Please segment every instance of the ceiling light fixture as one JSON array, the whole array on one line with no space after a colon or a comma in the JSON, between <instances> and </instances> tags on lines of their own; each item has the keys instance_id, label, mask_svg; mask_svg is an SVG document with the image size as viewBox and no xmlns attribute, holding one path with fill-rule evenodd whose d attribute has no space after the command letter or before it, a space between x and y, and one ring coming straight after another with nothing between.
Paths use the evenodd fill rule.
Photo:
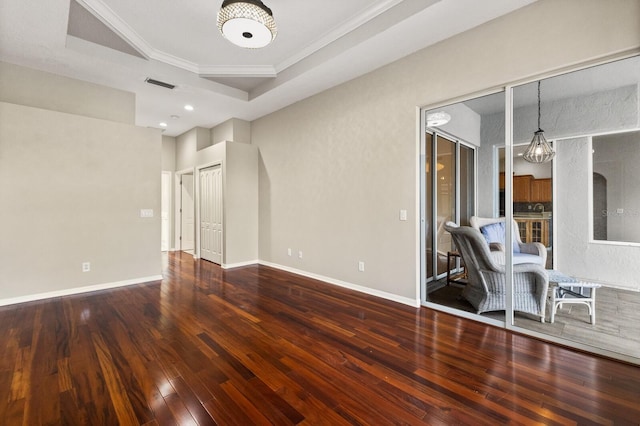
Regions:
<instances>
[{"instance_id":1,"label":"ceiling light fixture","mask_svg":"<svg viewBox=\"0 0 640 426\"><path fill-rule=\"evenodd\" d=\"M160 122L159 125L161 127L166 128L168 126L166 122Z\"/></svg>"},{"instance_id":2,"label":"ceiling light fixture","mask_svg":"<svg viewBox=\"0 0 640 426\"><path fill-rule=\"evenodd\" d=\"M217 22L218 28L224 37L234 44L246 48L261 48L266 46L274 40L277 34L277 30L272 11L259 0L224 0L221 8L217 16Z\"/></svg>"},{"instance_id":3,"label":"ceiling light fixture","mask_svg":"<svg viewBox=\"0 0 640 426\"><path fill-rule=\"evenodd\" d=\"M193 111L194 109L195 108L191 105L188 104L184 106L184 109L188 111Z\"/></svg>"},{"instance_id":4,"label":"ceiling light fixture","mask_svg":"<svg viewBox=\"0 0 640 426\"><path fill-rule=\"evenodd\" d=\"M527 161L533 163L545 163L552 160L555 155L555 153L547 141L544 135L544 131L540 127L541 110L540 91L540 81L538 81L538 130L534 134L532 141L524 153L523 158Z\"/></svg>"},{"instance_id":5,"label":"ceiling light fixture","mask_svg":"<svg viewBox=\"0 0 640 426\"><path fill-rule=\"evenodd\" d=\"M447 124L451 119L451 115L443 111L431 113L427 113L427 127L436 127L441 126Z\"/></svg>"}]
</instances>

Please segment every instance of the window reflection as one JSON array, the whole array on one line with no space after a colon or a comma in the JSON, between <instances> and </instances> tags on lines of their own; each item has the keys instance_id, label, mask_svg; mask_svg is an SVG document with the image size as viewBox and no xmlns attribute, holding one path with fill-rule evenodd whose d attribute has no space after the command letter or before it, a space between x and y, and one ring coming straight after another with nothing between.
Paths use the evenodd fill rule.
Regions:
<instances>
[{"instance_id":1,"label":"window reflection","mask_svg":"<svg viewBox=\"0 0 640 426\"><path fill-rule=\"evenodd\" d=\"M608 135L596 136L592 138L593 174L593 236L594 240L640 243L640 167L640 131L635 131Z\"/></svg>"}]
</instances>

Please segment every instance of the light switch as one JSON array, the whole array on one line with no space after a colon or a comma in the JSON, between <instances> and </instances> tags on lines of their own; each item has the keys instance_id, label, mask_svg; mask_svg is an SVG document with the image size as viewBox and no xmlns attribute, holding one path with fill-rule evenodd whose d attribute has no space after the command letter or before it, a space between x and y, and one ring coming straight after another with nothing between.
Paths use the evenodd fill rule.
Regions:
<instances>
[{"instance_id":1,"label":"light switch","mask_svg":"<svg viewBox=\"0 0 640 426\"><path fill-rule=\"evenodd\" d=\"M407 210L403 210L405 209L401 210L400 211L400 221L406 221L407 219Z\"/></svg>"},{"instance_id":2,"label":"light switch","mask_svg":"<svg viewBox=\"0 0 640 426\"><path fill-rule=\"evenodd\" d=\"M140 217L143 218L151 218L154 216L154 212L153 209L141 209L140 212Z\"/></svg>"}]
</instances>

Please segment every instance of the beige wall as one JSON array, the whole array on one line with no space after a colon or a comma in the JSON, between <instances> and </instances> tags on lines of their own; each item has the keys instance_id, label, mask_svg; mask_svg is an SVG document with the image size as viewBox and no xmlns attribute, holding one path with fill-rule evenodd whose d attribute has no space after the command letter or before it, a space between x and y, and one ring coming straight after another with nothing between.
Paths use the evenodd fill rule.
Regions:
<instances>
[{"instance_id":1,"label":"beige wall","mask_svg":"<svg viewBox=\"0 0 640 426\"><path fill-rule=\"evenodd\" d=\"M251 143L251 126L250 122L236 118L232 118L216 126L211 129L211 141L213 144L225 141L229 141L245 143Z\"/></svg>"},{"instance_id":2,"label":"beige wall","mask_svg":"<svg viewBox=\"0 0 640 426\"><path fill-rule=\"evenodd\" d=\"M258 259L258 151L256 147L245 143L226 142L226 163L224 169L224 180L225 242L224 263L228 266L246 263L255 263Z\"/></svg>"},{"instance_id":3,"label":"beige wall","mask_svg":"<svg viewBox=\"0 0 640 426\"><path fill-rule=\"evenodd\" d=\"M130 124L135 124L135 94L77 80L7 63L0 62L0 101L62 112Z\"/></svg>"},{"instance_id":4,"label":"beige wall","mask_svg":"<svg viewBox=\"0 0 640 426\"><path fill-rule=\"evenodd\" d=\"M176 137L164 136L163 134L162 139L162 156L161 154L162 170L165 171L176 171Z\"/></svg>"},{"instance_id":5,"label":"beige wall","mask_svg":"<svg viewBox=\"0 0 640 426\"><path fill-rule=\"evenodd\" d=\"M534 4L419 52L374 72L252 122L252 143L260 148L260 239L259 254L261 260L352 284L408 300L418 300L417 177L416 107L430 105L493 88L623 51L638 50L640 46L640 0L540 0ZM304 251L303 259L287 256L287 248ZM399 209L409 210L408 222L398 221ZM365 261L365 272L358 272L358 261ZM545 31L532 31L542 26Z\"/></svg>"},{"instance_id":6,"label":"beige wall","mask_svg":"<svg viewBox=\"0 0 640 426\"><path fill-rule=\"evenodd\" d=\"M176 171L183 171L194 167L195 161L195 157L197 150L197 128L194 128L176 137L176 150L175 157Z\"/></svg>"},{"instance_id":7,"label":"beige wall","mask_svg":"<svg viewBox=\"0 0 640 426\"><path fill-rule=\"evenodd\" d=\"M211 134L210 129L196 127L176 137L176 148L175 155L176 171L182 171L193 168L198 162L196 158L197 152L205 149L211 145Z\"/></svg>"},{"instance_id":8,"label":"beige wall","mask_svg":"<svg viewBox=\"0 0 640 426\"><path fill-rule=\"evenodd\" d=\"M35 295L76 290L85 287L158 277L161 272L160 243L160 190L161 136L158 130L135 127L131 125L8 103L0 103L0 192L3 206L0 210L0 260L0 302ZM140 209L154 209L154 218L140 219ZM82 273L82 262L91 262L91 271Z\"/></svg>"}]
</instances>

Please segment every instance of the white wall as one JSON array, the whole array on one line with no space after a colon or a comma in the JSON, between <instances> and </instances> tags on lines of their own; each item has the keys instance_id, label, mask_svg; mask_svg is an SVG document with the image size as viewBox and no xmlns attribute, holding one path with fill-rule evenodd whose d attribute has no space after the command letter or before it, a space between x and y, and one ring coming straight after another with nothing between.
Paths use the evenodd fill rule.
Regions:
<instances>
[{"instance_id":1,"label":"white wall","mask_svg":"<svg viewBox=\"0 0 640 426\"><path fill-rule=\"evenodd\" d=\"M542 124L547 140L574 137L579 135L594 134L637 128L640 112L640 100L638 96L638 85L609 90L605 90L585 96L557 100L543 104ZM479 187L478 214L482 216L491 216L496 194L492 187L486 183L494 179L494 147L504 147L504 112L482 116L482 133L484 143L479 151L479 182L484 183ZM513 121L514 144L529 144L537 127L537 104L514 109ZM550 170L547 166L533 165L522 159L514 159L514 168L517 175L531 174L538 178L549 177ZM519 95L520 88L514 88L514 97ZM544 169L544 174L538 171Z\"/></svg>"},{"instance_id":2,"label":"white wall","mask_svg":"<svg viewBox=\"0 0 640 426\"><path fill-rule=\"evenodd\" d=\"M0 210L0 303L10 303L52 293L75 291L85 287L159 278L161 273L160 242L160 176L161 136L158 130L141 128L126 124L2 102L0 106L0 192L3 206ZM140 209L154 209L154 218L140 218ZM91 262L91 271L82 273L82 262Z\"/></svg>"},{"instance_id":3,"label":"white wall","mask_svg":"<svg viewBox=\"0 0 640 426\"><path fill-rule=\"evenodd\" d=\"M516 156L513 160L513 171L515 175L532 175L535 179L552 178L552 168L551 163L541 164L530 163L520 156Z\"/></svg>"},{"instance_id":4,"label":"white wall","mask_svg":"<svg viewBox=\"0 0 640 426\"><path fill-rule=\"evenodd\" d=\"M640 132L634 132L611 135L593 139L592 149L598 153L594 156L593 169L594 173L599 173L607 179L607 212L593 212L598 215L606 214L608 237L608 241L621 241L640 242L640 167ZM616 149L612 149L610 144L615 144ZM622 213L617 213L617 209L622 209Z\"/></svg>"},{"instance_id":5,"label":"white wall","mask_svg":"<svg viewBox=\"0 0 640 426\"><path fill-rule=\"evenodd\" d=\"M452 118L448 123L438 128L466 142L480 147L481 141L481 116L462 103L458 103L441 108L438 108L432 111L444 111L450 114Z\"/></svg>"},{"instance_id":6,"label":"white wall","mask_svg":"<svg viewBox=\"0 0 640 426\"><path fill-rule=\"evenodd\" d=\"M418 300L417 161L416 106L437 104L470 93L476 93L535 75L640 46L640 2L636 0L577 0L569 1L541 0L529 6L426 49L364 76L295 104L252 123L252 142L260 148L260 259L348 283L408 302ZM287 248L304 251L303 259L287 256ZM398 221L399 209L408 209L408 222ZM523 28L538 28L543 21L545 30L533 35ZM365 272L358 272L358 261L365 261Z\"/></svg>"},{"instance_id":7,"label":"white wall","mask_svg":"<svg viewBox=\"0 0 640 426\"><path fill-rule=\"evenodd\" d=\"M557 174L556 185L563 190L563 194L556 206L557 249L555 253L558 268L566 273L587 279L625 288L640 290L640 246L625 246L590 242L589 225L591 210L589 194L589 183L592 178L586 165L591 155L591 146L587 137L577 139L563 140L558 143L556 149Z\"/></svg>"}]
</instances>

